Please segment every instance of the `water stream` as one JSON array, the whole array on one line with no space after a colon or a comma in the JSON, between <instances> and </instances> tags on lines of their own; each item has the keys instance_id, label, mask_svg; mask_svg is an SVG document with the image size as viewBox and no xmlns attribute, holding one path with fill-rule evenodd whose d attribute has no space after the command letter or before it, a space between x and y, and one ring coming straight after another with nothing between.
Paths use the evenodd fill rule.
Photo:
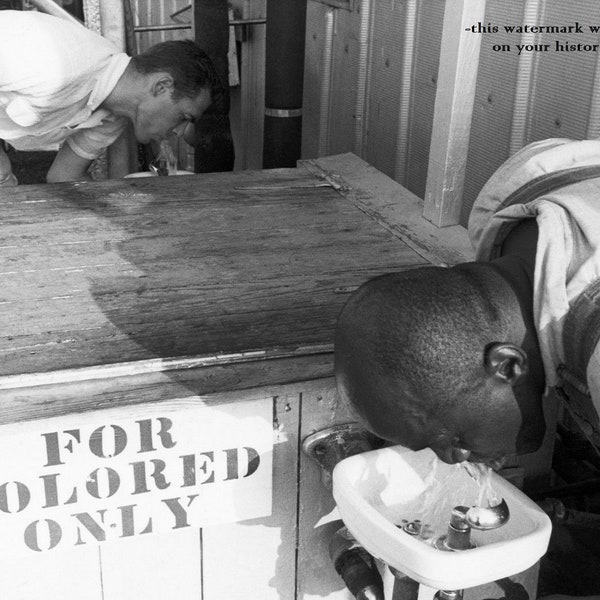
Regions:
<instances>
[{"instance_id":1,"label":"water stream","mask_svg":"<svg viewBox=\"0 0 600 600\"><path fill-rule=\"evenodd\" d=\"M492 485L492 470L485 465L465 462L457 464L445 469L439 469L440 461L436 456L432 461L428 472L424 479L424 490L404 508L402 517L396 524L425 542L432 543L438 538L446 534L452 511L455 506L496 506L500 501Z\"/></svg>"}]
</instances>

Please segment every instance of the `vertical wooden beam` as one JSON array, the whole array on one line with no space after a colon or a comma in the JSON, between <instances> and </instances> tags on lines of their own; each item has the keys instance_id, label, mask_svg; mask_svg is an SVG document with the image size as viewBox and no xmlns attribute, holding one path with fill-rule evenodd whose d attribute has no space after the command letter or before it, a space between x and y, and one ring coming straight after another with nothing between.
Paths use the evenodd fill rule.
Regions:
<instances>
[{"instance_id":1,"label":"vertical wooden beam","mask_svg":"<svg viewBox=\"0 0 600 600\"><path fill-rule=\"evenodd\" d=\"M484 22L486 0L447 0L445 8L437 87L423 217L440 227L454 225L460 222L463 188L478 68L481 34L471 31L471 27Z\"/></svg>"}]
</instances>

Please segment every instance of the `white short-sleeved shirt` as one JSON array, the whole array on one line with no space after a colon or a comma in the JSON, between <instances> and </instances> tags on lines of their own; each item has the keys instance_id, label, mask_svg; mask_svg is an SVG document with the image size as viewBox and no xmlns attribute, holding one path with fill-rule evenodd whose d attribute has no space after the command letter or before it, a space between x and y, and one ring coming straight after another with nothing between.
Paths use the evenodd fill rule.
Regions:
<instances>
[{"instance_id":1,"label":"white short-sleeved shirt","mask_svg":"<svg viewBox=\"0 0 600 600\"><path fill-rule=\"evenodd\" d=\"M130 57L116 48L112 43L82 26L53 16L33 11L7 11L0 11L0 137L19 150L56 150L65 139L76 155L92 160L117 139L127 125L126 119L99 107L113 89L129 64Z\"/></svg>"},{"instance_id":2,"label":"white short-sleeved shirt","mask_svg":"<svg viewBox=\"0 0 600 600\"><path fill-rule=\"evenodd\" d=\"M574 167L600 164L600 140L575 141L566 139L548 139L528 145L514 155L498 169L482 189L475 203L469 219L469 236L476 252L476 259L486 261L492 257L494 241L503 223L535 217L539 229L534 276L534 317L548 386L555 386L558 380L556 368L564 362L563 325L570 305L589 283L600 278L600 178L593 179L573 184L541 196L525 205L518 204L500 208L502 201L524 184L543 174ZM597 347L587 367L587 382L596 411L600 415L600 349Z\"/></svg>"}]
</instances>

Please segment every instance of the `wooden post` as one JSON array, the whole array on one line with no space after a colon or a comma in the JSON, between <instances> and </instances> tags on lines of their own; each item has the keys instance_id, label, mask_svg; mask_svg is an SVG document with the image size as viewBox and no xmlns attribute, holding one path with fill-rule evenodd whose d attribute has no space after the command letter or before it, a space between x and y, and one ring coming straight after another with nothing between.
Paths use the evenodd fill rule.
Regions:
<instances>
[{"instance_id":1,"label":"wooden post","mask_svg":"<svg viewBox=\"0 0 600 600\"><path fill-rule=\"evenodd\" d=\"M197 42L211 58L221 79L222 87L214 96L213 104L196 124L195 165L195 173L228 171L233 170L234 160L234 147L230 128L229 113L230 102L229 91L228 57L229 43L229 23L228 4L226 0L195 0L193 4L195 37Z\"/></svg>"},{"instance_id":2,"label":"wooden post","mask_svg":"<svg viewBox=\"0 0 600 600\"><path fill-rule=\"evenodd\" d=\"M485 0L453 0L446 2L441 45L436 96L423 217L440 227L459 224L460 219L467 152L468 148L482 34L477 32L478 23L484 24Z\"/></svg>"}]
</instances>

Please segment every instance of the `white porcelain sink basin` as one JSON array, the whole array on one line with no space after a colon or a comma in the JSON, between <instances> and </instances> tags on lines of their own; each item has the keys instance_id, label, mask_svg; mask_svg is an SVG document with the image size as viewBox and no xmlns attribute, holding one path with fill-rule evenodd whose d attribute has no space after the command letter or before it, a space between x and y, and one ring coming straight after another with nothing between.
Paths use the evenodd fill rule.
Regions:
<instances>
[{"instance_id":1,"label":"white porcelain sink basin","mask_svg":"<svg viewBox=\"0 0 600 600\"><path fill-rule=\"evenodd\" d=\"M438 460L430 449L414 452L398 445L352 456L338 463L333 472L333 494L344 523L359 542L374 556L423 584L437 589L458 590L483 584L522 572L534 564L546 552L551 531L550 519L538 506L513 485L491 471L484 478L489 486L484 486L461 465L448 465ZM439 550L432 543L446 533L453 507L459 505L467 506L496 505L503 497L510 511L510 519L503 526L490 530L471 530L471 540L475 547L460 551ZM420 519L423 537L412 536L401 528L403 524L412 523Z\"/></svg>"}]
</instances>

